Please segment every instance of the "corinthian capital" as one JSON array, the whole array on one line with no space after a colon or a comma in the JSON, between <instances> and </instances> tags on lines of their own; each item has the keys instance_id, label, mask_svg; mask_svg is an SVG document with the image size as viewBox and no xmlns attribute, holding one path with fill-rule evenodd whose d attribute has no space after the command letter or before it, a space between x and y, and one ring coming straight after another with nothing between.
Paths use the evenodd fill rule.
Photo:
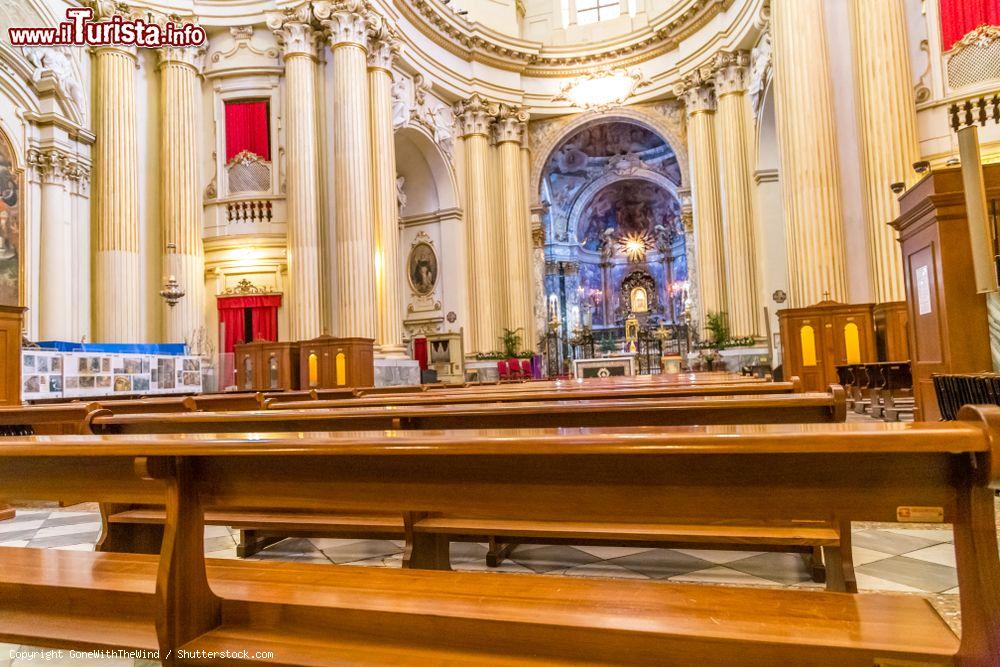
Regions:
<instances>
[{"instance_id":1,"label":"corinthian capital","mask_svg":"<svg viewBox=\"0 0 1000 667\"><path fill-rule=\"evenodd\" d=\"M401 43L394 28L389 21L375 13L368 32L368 66L372 69L378 69L391 70L394 61L401 51Z\"/></svg>"},{"instance_id":2,"label":"corinthian capital","mask_svg":"<svg viewBox=\"0 0 1000 667\"><path fill-rule=\"evenodd\" d=\"M516 107L501 103L494 124L495 140L497 144L508 142L522 143L525 138L530 113L523 107Z\"/></svg>"},{"instance_id":3,"label":"corinthian capital","mask_svg":"<svg viewBox=\"0 0 1000 667\"><path fill-rule=\"evenodd\" d=\"M365 0L320 0L313 3L313 10L323 26L327 34L331 48L347 45L355 45L367 50L368 32L371 23L378 20Z\"/></svg>"},{"instance_id":4,"label":"corinthian capital","mask_svg":"<svg viewBox=\"0 0 1000 667\"><path fill-rule=\"evenodd\" d=\"M678 85L675 91L678 97L684 101L688 116L701 112L714 112L716 107L715 92L711 84L700 75L696 74L685 78L682 84Z\"/></svg>"},{"instance_id":5,"label":"corinthian capital","mask_svg":"<svg viewBox=\"0 0 1000 667\"><path fill-rule=\"evenodd\" d=\"M281 46L285 58L300 55L316 58L316 44L318 35L311 25L312 14L308 3L304 3L281 12L273 12L266 15L267 26L275 33L277 40Z\"/></svg>"},{"instance_id":6,"label":"corinthian capital","mask_svg":"<svg viewBox=\"0 0 1000 667\"><path fill-rule=\"evenodd\" d=\"M748 74L749 56L746 52L741 51L737 52L721 52L716 55L715 64L715 83L717 95L721 96L730 93L741 93L746 91L748 84Z\"/></svg>"},{"instance_id":7,"label":"corinthian capital","mask_svg":"<svg viewBox=\"0 0 1000 667\"><path fill-rule=\"evenodd\" d=\"M177 64L190 66L196 71L200 71L205 49L201 47L164 47L157 51L160 65L171 64Z\"/></svg>"},{"instance_id":8,"label":"corinthian capital","mask_svg":"<svg viewBox=\"0 0 1000 667\"><path fill-rule=\"evenodd\" d=\"M475 94L469 99L456 103L454 109L459 125L459 131L462 137L477 135L489 136L491 120L499 113L499 105L495 103L490 103L479 95Z\"/></svg>"}]
</instances>

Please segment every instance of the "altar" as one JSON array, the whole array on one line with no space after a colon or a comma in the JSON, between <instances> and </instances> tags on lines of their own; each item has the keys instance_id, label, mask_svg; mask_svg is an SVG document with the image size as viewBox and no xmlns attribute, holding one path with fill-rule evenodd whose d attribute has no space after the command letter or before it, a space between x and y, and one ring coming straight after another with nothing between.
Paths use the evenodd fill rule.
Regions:
<instances>
[{"instance_id":1,"label":"altar","mask_svg":"<svg viewBox=\"0 0 1000 667\"><path fill-rule=\"evenodd\" d=\"M638 364L635 355L616 355L605 357L582 359L573 359L572 364L573 377L577 379L590 378L623 377L637 375Z\"/></svg>"}]
</instances>

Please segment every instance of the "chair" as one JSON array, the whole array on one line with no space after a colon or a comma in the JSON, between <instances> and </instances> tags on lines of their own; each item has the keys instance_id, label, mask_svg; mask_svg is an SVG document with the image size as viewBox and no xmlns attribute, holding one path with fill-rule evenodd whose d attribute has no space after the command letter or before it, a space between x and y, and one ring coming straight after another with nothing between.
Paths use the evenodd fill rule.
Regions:
<instances>
[{"instance_id":1,"label":"chair","mask_svg":"<svg viewBox=\"0 0 1000 667\"><path fill-rule=\"evenodd\" d=\"M501 380L510 378L510 374L507 362L503 361L498 361L497 364L498 373Z\"/></svg>"},{"instance_id":2,"label":"chair","mask_svg":"<svg viewBox=\"0 0 1000 667\"><path fill-rule=\"evenodd\" d=\"M520 363L517 358L510 358L507 362L510 371L510 375L511 379L521 379L522 375Z\"/></svg>"},{"instance_id":3,"label":"chair","mask_svg":"<svg viewBox=\"0 0 1000 667\"><path fill-rule=\"evenodd\" d=\"M521 359L521 368L524 379L528 380L533 379L534 375L533 373L532 362L530 359Z\"/></svg>"}]
</instances>

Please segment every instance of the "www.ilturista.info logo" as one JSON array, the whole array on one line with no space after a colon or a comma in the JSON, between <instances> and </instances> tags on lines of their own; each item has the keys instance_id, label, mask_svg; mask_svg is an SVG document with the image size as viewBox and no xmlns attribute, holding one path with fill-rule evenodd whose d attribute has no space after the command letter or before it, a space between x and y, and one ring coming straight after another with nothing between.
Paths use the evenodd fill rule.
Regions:
<instances>
[{"instance_id":1,"label":"www.ilturista.info logo","mask_svg":"<svg viewBox=\"0 0 1000 667\"><path fill-rule=\"evenodd\" d=\"M94 21L92 8L70 8L66 10L67 20L59 23L57 27L12 27L8 29L10 41L13 46L125 45L150 48L198 46L206 42L206 33L202 27L191 23L176 23L169 21L160 24L147 21L140 18L130 19L117 15L103 21Z\"/></svg>"}]
</instances>

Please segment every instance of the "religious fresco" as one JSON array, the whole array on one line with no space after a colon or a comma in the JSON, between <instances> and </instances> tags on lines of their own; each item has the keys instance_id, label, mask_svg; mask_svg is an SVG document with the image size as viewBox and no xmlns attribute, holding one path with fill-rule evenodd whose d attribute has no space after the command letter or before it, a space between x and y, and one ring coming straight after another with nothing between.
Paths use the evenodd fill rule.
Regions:
<instances>
[{"instance_id":1,"label":"religious fresco","mask_svg":"<svg viewBox=\"0 0 1000 667\"><path fill-rule=\"evenodd\" d=\"M0 135L0 305L11 306L19 306L21 301L21 277L20 267L22 242L21 215L22 184L19 175L14 170L14 163L9 143Z\"/></svg>"},{"instance_id":2,"label":"religious fresco","mask_svg":"<svg viewBox=\"0 0 1000 667\"><path fill-rule=\"evenodd\" d=\"M639 125L623 122L609 122L585 127L571 137L560 146L553 155L550 164L554 171L565 174L574 173L586 168L590 159L632 154L641 154L653 149L666 147L665 142L655 134Z\"/></svg>"},{"instance_id":3,"label":"religious fresco","mask_svg":"<svg viewBox=\"0 0 1000 667\"><path fill-rule=\"evenodd\" d=\"M615 237L631 234L646 234L653 238L660 237L661 228L671 239L681 233L680 204L672 194L656 184L638 180L626 180L613 183L600 191L594 198L583 214L579 224L577 236L581 246L588 250L599 251L607 231L612 230Z\"/></svg>"}]
</instances>

